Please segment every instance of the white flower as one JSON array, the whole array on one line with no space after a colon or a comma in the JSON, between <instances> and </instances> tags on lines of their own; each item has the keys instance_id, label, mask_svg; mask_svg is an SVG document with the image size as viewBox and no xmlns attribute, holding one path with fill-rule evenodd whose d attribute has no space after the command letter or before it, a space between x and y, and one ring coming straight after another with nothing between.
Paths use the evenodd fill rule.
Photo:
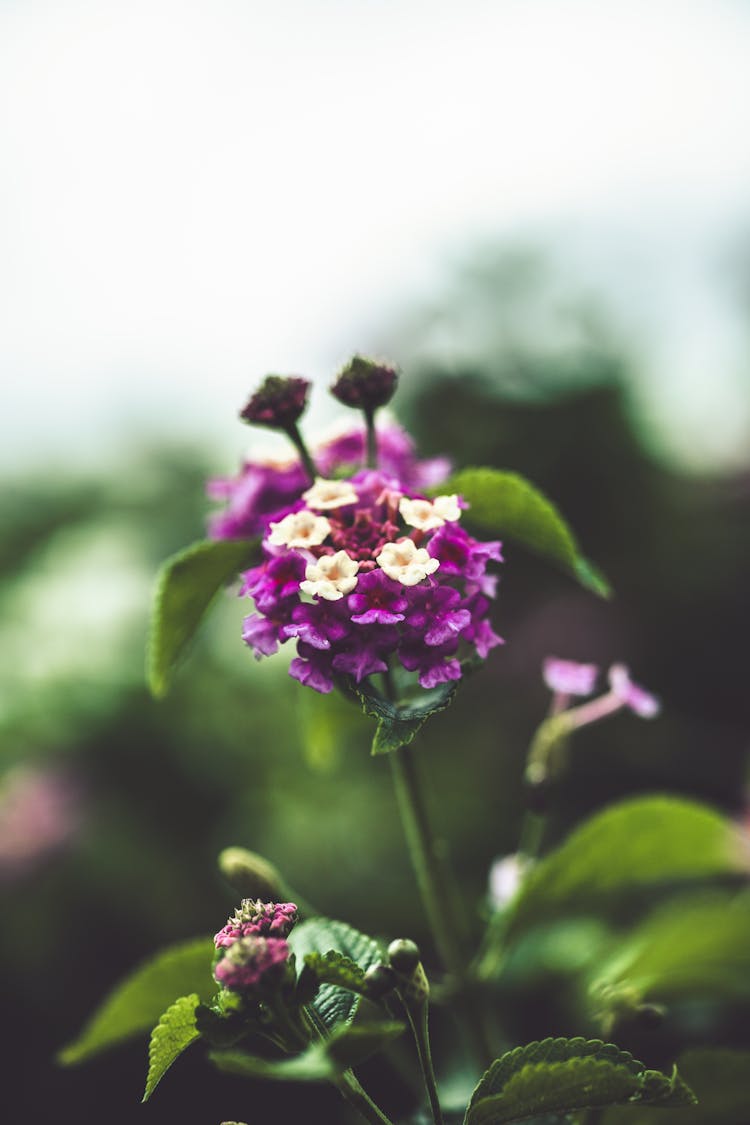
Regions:
<instances>
[{"instance_id":1,"label":"white flower","mask_svg":"<svg viewBox=\"0 0 750 1125\"><path fill-rule=\"evenodd\" d=\"M357 573L360 563L349 556L346 551L341 550L332 555L321 556L316 562L307 566L305 580L300 583L300 589L306 593L319 596L326 600L338 600L353 590L358 582Z\"/></svg>"},{"instance_id":2,"label":"white flower","mask_svg":"<svg viewBox=\"0 0 750 1125\"><path fill-rule=\"evenodd\" d=\"M454 522L460 518L461 512L456 495L438 496L433 502L421 499L411 499L404 497L400 500L399 511L407 524L423 531L429 531L444 525L445 521Z\"/></svg>"},{"instance_id":3,"label":"white flower","mask_svg":"<svg viewBox=\"0 0 750 1125\"><path fill-rule=\"evenodd\" d=\"M381 550L376 560L387 576L406 586L414 586L438 569L440 561L431 557L424 548L417 548L412 539L404 538L392 543L387 543Z\"/></svg>"},{"instance_id":4,"label":"white flower","mask_svg":"<svg viewBox=\"0 0 750 1125\"><path fill-rule=\"evenodd\" d=\"M303 548L321 545L331 531L331 525L327 518L318 516L306 509L295 513L290 513L279 522L270 524L271 532L268 538L269 543L275 546L286 546L292 548Z\"/></svg>"},{"instance_id":5,"label":"white flower","mask_svg":"<svg viewBox=\"0 0 750 1125\"><path fill-rule=\"evenodd\" d=\"M327 480L317 476L313 485L307 490L302 495L308 507L315 510L322 510L333 509L357 503L358 497L350 482L344 481Z\"/></svg>"}]
</instances>

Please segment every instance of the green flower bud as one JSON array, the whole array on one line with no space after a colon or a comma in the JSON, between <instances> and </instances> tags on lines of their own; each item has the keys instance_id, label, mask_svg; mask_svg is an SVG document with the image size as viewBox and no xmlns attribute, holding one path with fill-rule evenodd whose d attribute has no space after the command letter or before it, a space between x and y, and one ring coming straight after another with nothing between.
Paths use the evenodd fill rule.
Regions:
<instances>
[{"instance_id":1,"label":"green flower bud","mask_svg":"<svg viewBox=\"0 0 750 1125\"><path fill-rule=\"evenodd\" d=\"M218 859L219 869L232 888L244 899L259 899L265 902L274 902L286 899L283 879L275 867L261 856L242 847L228 847L221 852Z\"/></svg>"},{"instance_id":2,"label":"green flower bud","mask_svg":"<svg viewBox=\"0 0 750 1125\"><path fill-rule=\"evenodd\" d=\"M390 964L394 970L401 975L410 975L420 963L421 957L420 952L416 944L408 939L397 939L390 943L387 951Z\"/></svg>"}]
</instances>

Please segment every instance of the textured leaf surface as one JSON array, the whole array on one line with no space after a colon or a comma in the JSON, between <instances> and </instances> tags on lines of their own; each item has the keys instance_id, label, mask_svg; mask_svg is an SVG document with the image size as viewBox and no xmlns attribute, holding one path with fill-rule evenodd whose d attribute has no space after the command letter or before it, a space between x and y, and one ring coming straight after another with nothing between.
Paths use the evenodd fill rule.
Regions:
<instances>
[{"instance_id":1,"label":"textured leaf surface","mask_svg":"<svg viewBox=\"0 0 750 1125\"><path fill-rule=\"evenodd\" d=\"M199 1032L196 1026L195 1011L200 1001L196 993L177 1000L167 1009L152 1032L149 1047L149 1067L143 1101L147 1101L163 1076L172 1064L189 1045L199 1038Z\"/></svg>"},{"instance_id":2,"label":"textured leaf surface","mask_svg":"<svg viewBox=\"0 0 750 1125\"><path fill-rule=\"evenodd\" d=\"M599 1040L569 1039L558 1038L536 1042L514 1049L495 1061L482 1078L471 1098L466 1115L466 1125L502 1125L548 1113L565 1113L583 1109L644 1100L652 1103L689 1104L695 1099L676 1073L670 1077L647 1069L629 1053Z\"/></svg>"},{"instance_id":3,"label":"textured leaf surface","mask_svg":"<svg viewBox=\"0 0 750 1125\"><path fill-rule=\"evenodd\" d=\"M85 1027L79 1037L60 1052L59 1061L67 1065L79 1063L116 1044L151 1030L167 1007L178 997L194 992L205 1001L210 1000L216 988L211 972L214 945L210 938L200 938L168 948L140 966L110 994Z\"/></svg>"},{"instance_id":4,"label":"textured leaf surface","mask_svg":"<svg viewBox=\"0 0 750 1125\"><path fill-rule=\"evenodd\" d=\"M309 954L320 953L324 954L331 950L336 950L352 960L364 971L382 960L382 952L377 942L344 923L316 916L298 925L290 933L288 941L300 965ZM359 1005L359 996L336 985L327 983L322 984L311 1005L324 1026L330 1031L338 1024L351 1022Z\"/></svg>"},{"instance_id":5,"label":"textured leaf surface","mask_svg":"<svg viewBox=\"0 0 750 1125\"><path fill-rule=\"evenodd\" d=\"M510 934L536 923L615 900L649 885L680 883L722 875L740 874L747 869L736 828L727 819L699 803L666 797L646 797L621 802L595 815L574 831L562 845L543 859L530 871L512 907L507 927Z\"/></svg>"},{"instance_id":6,"label":"textured leaf surface","mask_svg":"<svg viewBox=\"0 0 750 1125\"><path fill-rule=\"evenodd\" d=\"M620 1107L607 1110L603 1125L746 1125L750 1119L750 1051L727 1049L701 1049L686 1052L679 1060L680 1071L698 1099L698 1104L673 1110L655 1109L642 1105L635 1107Z\"/></svg>"},{"instance_id":7,"label":"textured leaf surface","mask_svg":"<svg viewBox=\"0 0 750 1125\"><path fill-rule=\"evenodd\" d=\"M348 956L332 950L325 954L315 953L307 954L304 960L305 965L315 976L320 983L336 985L362 995L366 993L364 970Z\"/></svg>"},{"instance_id":8,"label":"textured leaf surface","mask_svg":"<svg viewBox=\"0 0 750 1125\"><path fill-rule=\"evenodd\" d=\"M190 643L205 613L218 591L241 570L250 566L258 555L259 540L207 540L194 544L165 562L159 574L152 615L148 659L148 682L152 693L157 699L166 694L174 669Z\"/></svg>"},{"instance_id":9,"label":"textured leaf surface","mask_svg":"<svg viewBox=\"0 0 750 1125\"><path fill-rule=\"evenodd\" d=\"M450 682L428 690L423 690L412 700L398 704L394 704L371 691L364 682L355 689L365 712L378 721L372 745L373 755L390 753L411 742L424 723L433 715L447 708L452 701L457 689L457 682Z\"/></svg>"},{"instance_id":10,"label":"textured leaf surface","mask_svg":"<svg viewBox=\"0 0 750 1125\"><path fill-rule=\"evenodd\" d=\"M515 473L486 468L467 468L454 475L439 491L461 494L470 506L464 517L465 522L481 530L513 540L564 569L592 593L609 598L611 592L608 582L593 564L583 557L571 529L553 503L526 479Z\"/></svg>"},{"instance_id":11,"label":"textured leaf surface","mask_svg":"<svg viewBox=\"0 0 750 1125\"><path fill-rule=\"evenodd\" d=\"M591 986L593 1004L601 1017L606 1018L624 1005L701 998L735 1000L750 998L750 896L716 892L688 898L679 897L651 915L633 931L609 963L604 965Z\"/></svg>"}]
</instances>

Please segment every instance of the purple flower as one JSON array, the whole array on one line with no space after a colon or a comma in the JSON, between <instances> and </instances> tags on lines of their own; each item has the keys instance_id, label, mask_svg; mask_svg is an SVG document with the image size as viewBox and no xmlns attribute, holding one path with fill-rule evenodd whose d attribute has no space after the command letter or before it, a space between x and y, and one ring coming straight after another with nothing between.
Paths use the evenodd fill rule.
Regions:
<instances>
[{"instance_id":1,"label":"purple flower","mask_svg":"<svg viewBox=\"0 0 750 1125\"><path fill-rule=\"evenodd\" d=\"M241 905L228 920L226 924L214 937L216 948L227 948L241 938L253 935L280 938L286 937L297 920L297 906L292 903L266 903L248 898L242 900Z\"/></svg>"},{"instance_id":2,"label":"purple flower","mask_svg":"<svg viewBox=\"0 0 750 1125\"><path fill-rule=\"evenodd\" d=\"M279 640L279 626L271 619L258 614L253 614L244 618L243 625L242 639L253 651L256 659L272 655L278 650ZM281 637L282 641L287 637Z\"/></svg>"},{"instance_id":3,"label":"purple flower","mask_svg":"<svg viewBox=\"0 0 750 1125\"><path fill-rule=\"evenodd\" d=\"M369 629L361 628L354 632L344 648L332 658L334 670L353 676L358 684L368 675L385 672L388 667L384 655L388 649L396 649L398 642L398 635L395 629L382 626Z\"/></svg>"},{"instance_id":4,"label":"purple flower","mask_svg":"<svg viewBox=\"0 0 750 1125\"><path fill-rule=\"evenodd\" d=\"M298 644L298 656L291 661L289 669L290 675L301 683L310 687L322 694L330 693L333 689L334 683L329 655L323 653L301 641Z\"/></svg>"},{"instance_id":5,"label":"purple flower","mask_svg":"<svg viewBox=\"0 0 750 1125\"><path fill-rule=\"evenodd\" d=\"M389 578L380 570L367 573L360 578L355 592L348 596L348 608L352 612L351 621L359 625L383 624L388 626L404 620L404 611L410 605L403 586Z\"/></svg>"},{"instance_id":6,"label":"purple flower","mask_svg":"<svg viewBox=\"0 0 750 1125\"><path fill-rule=\"evenodd\" d=\"M558 692L556 696L558 703L551 712L558 715L560 720L564 719L568 729L572 731L591 724L627 708L640 717L649 719L657 716L660 711L660 704L656 697L631 680L628 669L622 663L610 666L609 675L610 691L574 707L566 709L571 692L566 693ZM569 669L564 680L560 679L556 682L571 683L573 674ZM585 675L581 686L586 686Z\"/></svg>"},{"instance_id":7,"label":"purple flower","mask_svg":"<svg viewBox=\"0 0 750 1125\"><path fill-rule=\"evenodd\" d=\"M269 559L267 563L250 571L246 572L241 593L252 596L259 611L265 614L273 614L283 599L298 598L300 582L304 579L306 564L304 557L296 551L289 551Z\"/></svg>"},{"instance_id":8,"label":"purple flower","mask_svg":"<svg viewBox=\"0 0 750 1125\"><path fill-rule=\"evenodd\" d=\"M490 603L487 598L477 594L467 602L471 617L470 625L463 633L464 638L473 644L479 657L485 660L492 648L505 643L503 639L493 629L489 617Z\"/></svg>"},{"instance_id":9,"label":"purple flower","mask_svg":"<svg viewBox=\"0 0 750 1125\"><path fill-rule=\"evenodd\" d=\"M342 640L350 631L349 624L339 602L323 600L312 604L305 603L296 605L292 611L292 622L281 629L285 638L296 637L317 649L324 650L330 649L332 644Z\"/></svg>"},{"instance_id":10,"label":"purple flower","mask_svg":"<svg viewBox=\"0 0 750 1125\"><path fill-rule=\"evenodd\" d=\"M427 648L417 643L408 646L404 645L399 652L399 658L406 670L418 672L418 680L420 685L428 690L442 683L459 680L462 676L460 662L455 658L456 644L455 643Z\"/></svg>"},{"instance_id":11,"label":"purple flower","mask_svg":"<svg viewBox=\"0 0 750 1125\"><path fill-rule=\"evenodd\" d=\"M214 976L217 982L232 991L245 992L254 990L262 983L269 983L277 979L288 959L290 951L288 943L280 938L250 935L240 938L227 947L224 955L218 962L214 970Z\"/></svg>"},{"instance_id":12,"label":"purple flower","mask_svg":"<svg viewBox=\"0 0 750 1125\"><path fill-rule=\"evenodd\" d=\"M629 671L623 664L615 664L610 667L608 676L611 690L620 702L641 718L652 718L657 716L661 709L658 699L630 679Z\"/></svg>"},{"instance_id":13,"label":"purple flower","mask_svg":"<svg viewBox=\"0 0 750 1125\"><path fill-rule=\"evenodd\" d=\"M542 668L543 678L546 685L550 690L564 696L588 696L593 693L599 672L598 666L594 664L585 664L553 657L549 657L544 660Z\"/></svg>"},{"instance_id":14,"label":"purple flower","mask_svg":"<svg viewBox=\"0 0 750 1125\"><path fill-rule=\"evenodd\" d=\"M382 473L399 481L404 488L416 491L422 491L438 485L448 477L451 469L451 462L445 458L436 458L429 460L418 460L412 439L400 426L390 423L377 428L378 463ZM314 459L322 476L331 476L343 467L359 468L366 458L366 432L364 427L356 427L320 446L315 452Z\"/></svg>"},{"instance_id":15,"label":"purple flower","mask_svg":"<svg viewBox=\"0 0 750 1125\"><path fill-rule=\"evenodd\" d=\"M210 516L208 523L210 537L215 539L234 538L251 538L262 531L270 515L277 513L293 504L307 485L308 481L307 475L299 460L285 464L270 462L266 463L246 462L237 478L216 478L208 482L207 490L210 497L216 500L225 501L227 505L223 510Z\"/></svg>"},{"instance_id":16,"label":"purple flower","mask_svg":"<svg viewBox=\"0 0 750 1125\"><path fill-rule=\"evenodd\" d=\"M406 618L407 625L421 635L428 646L439 646L457 638L471 623L471 614L468 609L461 607L461 597L458 591L450 587L434 586L415 590L412 606Z\"/></svg>"},{"instance_id":17,"label":"purple flower","mask_svg":"<svg viewBox=\"0 0 750 1125\"><path fill-rule=\"evenodd\" d=\"M495 580L485 575L487 563L491 560L502 562L501 543L497 541L482 542L474 539L457 523L449 522L438 529L429 542L427 549L430 554L439 560L441 569L444 575L461 576L469 582L469 593L479 592L491 597L495 594Z\"/></svg>"}]
</instances>

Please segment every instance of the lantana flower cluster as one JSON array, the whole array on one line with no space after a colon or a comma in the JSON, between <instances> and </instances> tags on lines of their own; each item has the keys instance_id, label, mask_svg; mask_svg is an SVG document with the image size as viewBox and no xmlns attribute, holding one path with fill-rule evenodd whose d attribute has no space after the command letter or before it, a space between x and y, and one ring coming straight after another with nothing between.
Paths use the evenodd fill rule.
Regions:
<instances>
[{"instance_id":1,"label":"lantana flower cluster","mask_svg":"<svg viewBox=\"0 0 750 1125\"><path fill-rule=\"evenodd\" d=\"M241 905L214 938L215 945L220 955L214 970L215 979L228 990L239 992L247 992L257 988L261 983L274 979L289 959L290 949L286 939L297 918L297 906L292 903L264 903L259 900L244 899Z\"/></svg>"},{"instance_id":2,"label":"lantana flower cluster","mask_svg":"<svg viewBox=\"0 0 750 1125\"><path fill-rule=\"evenodd\" d=\"M490 604L496 593L497 577L486 572L489 562L502 562L501 543L475 540L460 523L465 505L458 494L426 495L447 476L450 465L446 460L418 461L411 439L398 426L388 425L378 430L355 429L320 447L314 454L288 463L247 463L237 480L213 482L210 494L227 500L227 508L212 520L211 533L221 539L261 534L263 562L244 574L240 593L254 599L256 611L244 618L243 639L258 658L270 656L289 640L297 645L289 674L322 694L331 692L339 678L351 677L357 685L371 675L390 672L396 661L427 689L461 678L463 658L484 657L501 641L489 622ZM377 451L377 468L361 465L369 448ZM261 408L252 400L244 415L258 417ZM289 432L296 444L300 439L296 427Z\"/></svg>"}]
</instances>

